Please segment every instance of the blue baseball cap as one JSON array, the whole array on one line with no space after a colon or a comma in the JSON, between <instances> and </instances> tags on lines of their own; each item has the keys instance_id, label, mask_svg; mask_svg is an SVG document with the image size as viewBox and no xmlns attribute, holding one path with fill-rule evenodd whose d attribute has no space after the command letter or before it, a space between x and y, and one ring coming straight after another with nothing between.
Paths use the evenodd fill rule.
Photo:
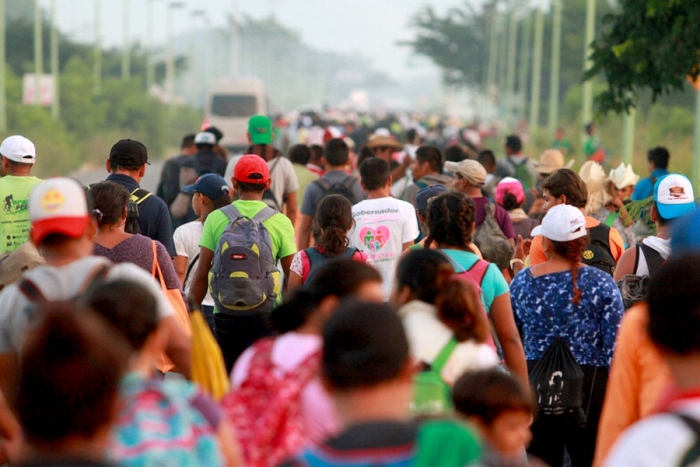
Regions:
<instances>
[{"instance_id":1,"label":"blue baseball cap","mask_svg":"<svg viewBox=\"0 0 700 467\"><path fill-rule=\"evenodd\" d=\"M442 185L431 185L421 189L416 196L416 205L418 212L422 215L426 214L428 205L431 200L439 195L444 192L449 191L446 187Z\"/></svg>"},{"instance_id":2,"label":"blue baseball cap","mask_svg":"<svg viewBox=\"0 0 700 467\"><path fill-rule=\"evenodd\" d=\"M654 187L654 201L656 202L659 213L664 219L668 220L677 218L694 211L696 207L694 197L693 187L689 179L683 175L679 174L667 174L658 179Z\"/></svg>"},{"instance_id":3,"label":"blue baseball cap","mask_svg":"<svg viewBox=\"0 0 700 467\"><path fill-rule=\"evenodd\" d=\"M229 188L224 178L217 174L209 173L199 177L194 184L183 187L182 191L186 193L192 193L196 192L204 195L213 200L218 199L223 194L229 194Z\"/></svg>"}]
</instances>

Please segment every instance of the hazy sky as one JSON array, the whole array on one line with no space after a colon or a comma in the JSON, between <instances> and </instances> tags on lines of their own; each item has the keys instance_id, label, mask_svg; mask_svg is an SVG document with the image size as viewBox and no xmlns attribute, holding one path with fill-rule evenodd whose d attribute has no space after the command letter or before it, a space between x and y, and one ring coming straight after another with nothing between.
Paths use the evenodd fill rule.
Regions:
<instances>
[{"instance_id":1,"label":"hazy sky","mask_svg":"<svg viewBox=\"0 0 700 467\"><path fill-rule=\"evenodd\" d=\"M280 23L301 33L302 40L314 48L344 52L358 52L372 60L377 69L384 71L396 78L406 75L435 73L435 69L427 60L410 56L408 48L396 45L396 41L413 39L415 33L409 26L409 18L428 3L441 12L468 1L475 4L476 0L252 0L183 0L184 7L172 10L175 35L192 27L203 28L207 25L218 26L225 24L226 18L236 3L239 13L259 18L273 14ZM124 0L55 0L57 4L57 19L60 29L79 41L92 41L95 36L94 26L95 6L98 2L101 6L100 23L103 44L107 46L121 46L123 39ZM153 14L153 38L156 43L164 43L166 36L167 10L173 0L128 0L130 11L129 34L132 39L144 41L146 37L148 4L152 2ZM205 10L206 17L192 17L194 10ZM48 10L52 0L41 0L42 5Z\"/></svg>"}]
</instances>

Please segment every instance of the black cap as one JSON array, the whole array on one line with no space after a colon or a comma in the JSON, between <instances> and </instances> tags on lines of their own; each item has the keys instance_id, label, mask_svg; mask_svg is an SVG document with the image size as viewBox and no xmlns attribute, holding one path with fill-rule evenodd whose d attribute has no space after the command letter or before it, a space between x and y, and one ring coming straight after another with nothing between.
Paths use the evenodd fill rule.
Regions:
<instances>
[{"instance_id":1,"label":"black cap","mask_svg":"<svg viewBox=\"0 0 700 467\"><path fill-rule=\"evenodd\" d=\"M131 165L140 166L144 164L148 164L148 155L146 147L140 142L129 139L122 139L113 145L110 152L110 162L125 166Z\"/></svg>"}]
</instances>

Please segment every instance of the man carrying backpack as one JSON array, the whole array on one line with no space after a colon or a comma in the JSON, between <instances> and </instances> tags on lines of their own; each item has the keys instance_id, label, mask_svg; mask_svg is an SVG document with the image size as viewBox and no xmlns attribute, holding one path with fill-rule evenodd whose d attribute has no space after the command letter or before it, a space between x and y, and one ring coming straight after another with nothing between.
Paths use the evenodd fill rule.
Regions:
<instances>
[{"instance_id":1,"label":"man carrying backpack","mask_svg":"<svg viewBox=\"0 0 700 467\"><path fill-rule=\"evenodd\" d=\"M282 285L281 275L275 265L279 260L286 278L293 257L296 252L293 226L289 218L267 206L262 200L264 190L269 189L271 183L269 167L261 157L249 154L240 158L235 166L232 181L237 198L231 205L212 212L205 221L200 242L200 260L192 281L188 297L191 303L201 303L206 293L208 283L215 303L214 313L216 337L224 355L227 371L230 372L238 356L250 345L258 339L272 334L270 312L277 299L281 297Z\"/></svg>"},{"instance_id":2,"label":"man carrying backpack","mask_svg":"<svg viewBox=\"0 0 700 467\"><path fill-rule=\"evenodd\" d=\"M496 174L501 177L510 176L517 179L522 183L525 190L532 188L535 184L538 178L538 174L529 158L522 153L522 141L519 136L515 135L507 135L504 150L507 157L503 160L499 161Z\"/></svg>"},{"instance_id":3,"label":"man carrying backpack","mask_svg":"<svg viewBox=\"0 0 700 467\"><path fill-rule=\"evenodd\" d=\"M129 139L123 139L114 144L110 151L110 155L106 162L106 168L110 175L104 180L114 182L126 188L131 194L131 199L138 205L138 223L141 234L161 242L166 248L172 258L176 255L172 234L172 225L167 206L163 200L144 189L139 185L145 174L148 161L148 155L146 147L140 142Z\"/></svg>"},{"instance_id":4,"label":"man carrying backpack","mask_svg":"<svg viewBox=\"0 0 700 467\"><path fill-rule=\"evenodd\" d=\"M0 295L0 390L11 403L15 399L18 357L23 336L30 323L29 305L43 301L66 300L83 293L95 279L105 281L99 287L110 287L110 282L120 279L133 280L146 287L156 300L161 327L166 329L167 341L164 351L184 374L190 374L190 344L188 338L175 320L172 308L162 293L159 285L150 274L134 264L126 262L112 265L106 258L93 256L93 236L98 224L91 218L85 191L78 183L70 179L57 177L49 179L35 186L30 195L28 205L31 228L30 239L44 257L46 264L24 272L22 280L3 289Z\"/></svg>"},{"instance_id":5,"label":"man carrying backpack","mask_svg":"<svg viewBox=\"0 0 700 467\"><path fill-rule=\"evenodd\" d=\"M182 192L182 188L192 185L201 176L210 173L214 173L223 176L226 169L227 163L214 152L214 148L217 143L216 137L213 133L206 131L195 134L194 143L198 152L193 157L187 157L181 164L179 175L179 191L174 199L170 204L170 212L173 219L177 226L196 220L197 216L192 207L192 194Z\"/></svg>"},{"instance_id":6,"label":"man carrying backpack","mask_svg":"<svg viewBox=\"0 0 700 467\"><path fill-rule=\"evenodd\" d=\"M327 164L325 174L307 187L301 207L301 221L297 238L297 245L300 250L309 247L313 222L319 202L326 196L330 194L340 194L346 197L353 205L367 198L358 178L348 174L346 167L349 155L349 149L345 141L340 138L333 138L326 143L324 152Z\"/></svg>"},{"instance_id":7,"label":"man carrying backpack","mask_svg":"<svg viewBox=\"0 0 700 467\"><path fill-rule=\"evenodd\" d=\"M482 253L484 259L497 264L501 270L507 268L511 257L516 236L511 220L507 212L501 207L490 202L483 194L481 190L487 178L486 170L480 163L474 160L468 159L457 163L449 161L445 163L445 170L452 172L454 176L453 190L464 194L473 200L476 208L475 213L475 228L472 239Z\"/></svg>"},{"instance_id":8,"label":"man carrying backpack","mask_svg":"<svg viewBox=\"0 0 700 467\"><path fill-rule=\"evenodd\" d=\"M586 226L591 241L583 253L581 261L586 264L602 270L611 275L615 273L616 264L624 251L624 243L618 231L610 228L592 217L585 216ZM550 175L543 183L543 187L545 202L544 207L545 211L559 204L571 205L582 210L585 208L588 197L588 193L585 184L579 175L571 169L561 168ZM534 266L547 261L544 250L544 241L540 235L533 238L530 250L530 264ZM514 273L522 268L522 264L513 264Z\"/></svg>"}]
</instances>

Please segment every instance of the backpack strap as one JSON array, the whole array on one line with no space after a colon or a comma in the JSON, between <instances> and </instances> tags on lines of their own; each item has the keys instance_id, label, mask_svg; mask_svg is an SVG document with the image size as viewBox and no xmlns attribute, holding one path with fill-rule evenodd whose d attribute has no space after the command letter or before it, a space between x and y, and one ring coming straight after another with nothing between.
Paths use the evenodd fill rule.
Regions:
<instances>
[{"instance_id":1,"label":"backpack strap","mask_svg":"<svg viewBox=\"0 0 700 467\"><path fill-rule=\"evenodd\" d=\"M253 216L252 220L256 221L261 223L267 220L274 215L278 213L278 211L277 211L272 208L268 206L266 206L256 214Z\"/></svg>"},{"instance_id":2,"label":"backpack strap","mask_svg":"<svg viewBox=\"0 0 700 467\"><path fill-rule=\"evenodd\" d=\"M324 192L328 192L329 191L331 187L331 183L325 178L321 177L313 181L312 183L316 184L321 187L324 191Z\"/></svg>"},{"instance_id":3,"label":"backpack strap","mask_svg":"<svg viewBox=\"0 0 700 467\"><path fill-rule=\"evenodd\" d=\"M648 267L650 277L654 275L663 264L665 261L659 252L653 248L643 243L642 243L637 246L639 247L643 253ZM637 263L635 264L635 272L636 270ZM638 252L639 255L639 249Z\"/></svg>"},{"instance_id":4,"label":"backpack strap","mask_svg":"<svg viewBox=\"0 0 700 467\"><path fill-rule=\"evenodd\" d=\"M431 365L431 368L438 373L441 372L444 366L457 346L458 344L457 340L452 336L450 339L441 350Z\"/></svg>"},{"instance_id":5,"label":"backpack strap","mask_svg":"<svg viewBox=\"0 0 700 467\"><path fill-rule=\"evenodd\" d=\"M234 221L239 218L243 216L233 203L232 203L220 209L227 216L230 221Z\"/></svg>"},{"instance_id":6,"label":"backpack strap","mask_svg":"<svg viewBox=\"0 0 700 467\"><path fill-rule=\"evenodd\" d=\"M678 465L681 467L689 466L695 463L700 457L700 421L687 415L679 413L674 413L678 418L683 421L688 428L694 433L694 442L683 456L681 461Z\"/></svg>"},{"instance_id":7,"label":"backpack strap","mask_svg":"<svg viewBox=\"0 0 700 467\"><path fill-rule=\"evenodd\" d=\"M200 254L198 252L188 267L186 271L186 274L183 283L187 283L190 274L195 264L198 262Z\"/></svg>"},{"instance_id":8,"label":"backpack strap","mask_svg":"<svg viewBox=\"0 0 700 467\"><path fill-rule=\"evenodd\" d=\"M469 273L478 283L480 287L481 286L488 269L491 263L485 260L481 259L477 259L470 269L465 272Z\"/></svg>"},{"instance_id":9,"label":"backpack strap","mask_svg":"<svg viewBox=\"0 0 700 467\"><path fill-rule=\"evenodd\" d=\"M606 224L608 227L612 227L615 220L619 217L619 213L617 212L610 212L604 222L605 226Z\"/></svg>"},{"instance_id":10,"label":"backpack strap","mask_svg":"<svg viewBox=\"0 0 700 467\"><path fill-rule=\"evenodd\" d=\"M27 278L23 278L18 284L18 288L29 301L29 302L34 304L46 302L46 299L44 295L34 282Z\"/></svg>"},{"instance_id":11,"label":"backpack strap","mask_svg":"<svg viewBox=\"0 0 700 467\"><path fill-rule=\"evenodd\" d=\"M149 197L152 196L152 193L142 188L136 188L136 189L132 191L130 195L132 201L133 201L138 205L139 205Z\"/></svg>"},{"instance_id":12,"label":"backpack strap","mask_svg":"<svg viewBox=\"0 0 700 467\"><path fill-rule=\"evenodd\" d=\"M639 243L635 245L635 259L632 274L637 275L638 268L639 264L640 255L641 255L640 251L641 247L641 243Z\"/></svg>"}]
</instances>

